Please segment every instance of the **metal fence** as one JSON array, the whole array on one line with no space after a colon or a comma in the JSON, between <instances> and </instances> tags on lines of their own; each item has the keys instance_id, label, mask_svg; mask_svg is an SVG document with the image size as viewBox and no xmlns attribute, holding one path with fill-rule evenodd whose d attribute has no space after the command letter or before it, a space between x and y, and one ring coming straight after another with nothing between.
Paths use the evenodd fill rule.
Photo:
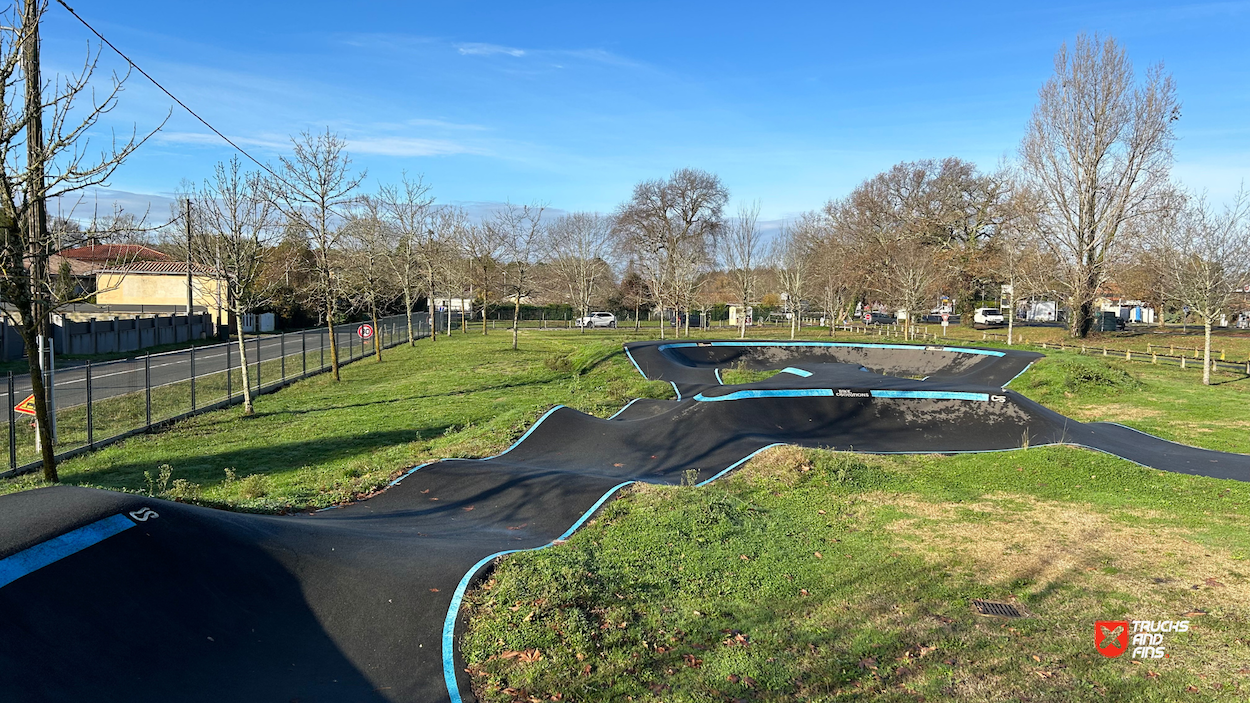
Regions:
<instances>
[{"instance_id":1,"label":"metal fence","mask_svg":"<svg viewBox=\"0 0 1250 703\"><path fill-rule=\"evenodd\" d=\"M184 418L242 402L243 373L236 341L114 361L61 366L45 374L45 387L51 387L55 421L52 430L59 459L68 458ZM254 395L272 392L292 382L330 370L329 332L325 327L288 333L256 336L247 340L247 381ZM9 373L7 381L8 405L8 469L0 472L2 478L40 469L41 465L30 416L15 413L14 407L31 393L30 378ZM334 327L341 365L373 354L373 341L358 337L359 322ZM407 342L409 321L403 314L380 319L375 335L383 349ZM425 313L413 313L412 321L416 337L428 337L429 324Z\"/></svg>"}]
</instances>

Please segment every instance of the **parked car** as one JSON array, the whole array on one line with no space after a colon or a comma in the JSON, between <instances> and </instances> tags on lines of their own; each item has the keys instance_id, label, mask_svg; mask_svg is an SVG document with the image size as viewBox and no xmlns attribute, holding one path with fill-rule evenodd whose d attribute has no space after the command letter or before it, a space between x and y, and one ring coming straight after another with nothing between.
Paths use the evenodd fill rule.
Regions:
<instances>
[{"instance_id":1,"label":"parked car","mask_svg":"<svg viewBox=\"0 0 1250 703\"><path fill-rule=\"evenodd\" d=\"M618 325L614 314L607 312L591 312L587 317L582 317L575 321L576 326L581 327L589 327L593 328L598 327L614 328Z\"/></svg>"},{"instance_id":2,"label":"parked car","mask_svg":"<svg viewBox=\"0 0 1250 703\"><path fill-rule=\"evenodd\" d=\"M999 308L977 308L974 313L974 326L999 326L1005 324L1005 319Z\"/></svg>"},{"instance_id":3,"label":"parked car","mask_svg":"<svg viewBox=\"0 0 1250 703\"><path fill-rule=\"evenodd\" d=\"M863 318L866 324L893 324L897 321L895 318L887 313L877 312L864 313Z\"/></svg>"}]
</instances>

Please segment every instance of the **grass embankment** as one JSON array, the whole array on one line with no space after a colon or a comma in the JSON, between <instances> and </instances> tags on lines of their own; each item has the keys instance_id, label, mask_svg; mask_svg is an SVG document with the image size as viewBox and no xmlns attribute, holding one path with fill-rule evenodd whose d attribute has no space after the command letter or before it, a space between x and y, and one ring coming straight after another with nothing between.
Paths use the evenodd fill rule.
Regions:
<instances>
[{"instance_id":1,"label":"grass embankment","mask_svg":"<svg viewBox=\"0 0 1250 703\"><path fill-rule=\"evenodd\" d=\"M281 511L323 507L371 494L408 467L437 458L484 456L500 452L552 405L562 404L595 414L609 416L634 397L672 397L670 385L642 380L620 349L625 334L585 336L526 334L519 352L510 351L507 335L456 335L385 351L383 364L366 359L344 367L340 384L323 374L257 400L257 414L246 418L238 407L190 418L161 433L131 438L120 444L60 464L62 483L147 492L175 499L246 510ZM0 482L0 493L42 485L34 475Z\"/></svg>"},{"instance_id":2,"label":"grass embankment","mask_svg":"<svg viewBox=\"0 0 1250 703\"><path fill-rule=\"evenodd\" d=\"M782 447L761 455L736 474L706 488L642 486L609 506L565 545L509 557L469 599L471 625L462 645L480 697L486 701L547 700L723 701L738 700L1061 700L1243 700L1250 683L1250 639L1250 539L1243 528L1250 513L1250 485L1150 471L1107 456L1068 447L953 457L868 457ZM1189 633L1164 636L1169 658L1139 662L1103 658L1093 647L1095 619L1192 620ZM969 605L973 597L1019 603L1031 616L1011 621L976 616Z\"/></svg>"}]
</instances>

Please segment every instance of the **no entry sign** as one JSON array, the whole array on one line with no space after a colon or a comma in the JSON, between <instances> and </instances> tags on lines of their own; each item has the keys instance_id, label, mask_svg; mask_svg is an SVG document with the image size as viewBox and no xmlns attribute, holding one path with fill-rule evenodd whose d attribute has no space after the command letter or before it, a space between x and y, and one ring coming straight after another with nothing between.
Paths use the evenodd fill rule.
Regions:
<instances>
[{"instance_id":1,"label":"no entry sign","mask_svg":"<svg viewBox=\"0 0 1250 703\"><path fill-rule=\"evenodd\" d=\"M872 315L871 312L865 312L864 315L864 319L866 323L871 323L872 319Z\"/></svg>"},{"instance_id":2,"label":"no entry sign","mask_svg":"<svg viewBox=\"0 0 1250 703\"><path fill-rule=\"evenodd\" d=\"M366 323L359 326L357 330L358 336L363 339L370 339L374 334L374 329L371 325Z\"/></svg>"}]
</instances>

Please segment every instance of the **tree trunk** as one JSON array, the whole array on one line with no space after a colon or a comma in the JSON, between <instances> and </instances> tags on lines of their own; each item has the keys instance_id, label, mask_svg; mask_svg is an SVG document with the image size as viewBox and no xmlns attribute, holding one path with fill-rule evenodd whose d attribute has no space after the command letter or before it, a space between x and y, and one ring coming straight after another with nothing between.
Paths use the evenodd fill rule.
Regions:
<instances>
[{"instance_id":1,"label":"tree trunk","mask_svg":"<svg viewBox=\"0 0 1250 703\"><path fill-rule=\"evenodd\" d=\"M22 336L28 359L28 367L35 403L37 431L40 437L41 456L44 481L55 482L59 481L56 463L55 448L53 444L51 432L51 419L42 372L39 361L38 336L41 332L38 321L27 315L23 315L23 326L29 331ZM31 320L32 324L28 324L26 320Z\"/></svg>"},{"instance_id":2,"label":"tree trunk","mask_svg":"<svg viewBox=\"0 0 1250 703\"><path fill-rule=\"evenodd\" d=\"M341 380L339 364L338 345L333 322L333 316L334 310L332 302L327 305L327 317L326 319L331 357L331 368L333 380L337 381Z\"/></svg>"},{"instance_id":3,"label":"tree trunk","mask_svg":"<svg viewBox=\"0 0 1250 703\"><path fill-rule=\"evenodd\" d=\"M240 355L240 363L242 379L242 389L244 405L244 415L249 416L254 414L254 405L250 385L245 337L242 327L243 311L234 311L236 320L237 342Z\"/></svg>"},{"instance_id":4,"label":"tree trunk","mask_svg":"<svg viewBox=\"0 0 1250 703\"><path fill-rule=\"evenodd\" d=\"M380 340L381 333L378 325L377 308L375 303L371 305L371 317L373 329L372 339L373 339L376 361L380 363L383 361Z\"/></svg>"},{"instance_id":5,"label":"tree trunk","mask_svg":"<svg viewBox=\"0 0 1250 703\"><path fill-rule=\"evenodd\" d=\"M1008 337L1007 341L1009 345L1013 345L1014 323L1014 310L1015 308L1014 293L1012 299L1010 300L1011 308L1008 312L1007 318L1008 324Z\"/></svg>"},{"instance_id":6,"label":"tree trunk","mask_svg":"<svg viewBox=\"0 0 1250 703\"><path fill-rule=\"evenodd\" d=\"M487 326L488 308L488 297L489 289L484 286L483 291L482 322L482 333L484 336L488 334Z\"/></svg>"},{"instance_id":7,"label":"tree trunk","mask_svg":"<svg viewBox=\"0 0 1250 703\"><path fill-rule=\"evenodd\" d=\"M1204 354L1203 385L1211 385L1211 341L1212 325L1211 320L1209 317L1204 320Z\"/></svg>"},{"instance_id":8,"label":"tree trunk","mask_svg":"<svg viewBox=\"0 0 1250 703\"><path fill-rule=\"evenodd\" d=\"M516 294L514 304L514 311L512 335L512 350L517 350L518 348L519 319L520 299L520 293L519 290Z\"/></svg>"},{"instance_id":9,"label":"tree trunk","mask_svg":"<svg viewBox=\"0 0 1250 703\"><path fill-rule=\"evenodd\" d=\"M640 330L640 302L636 302L635 311L635 330L636 332Z\"/></svg>"},{"instance_id":10,"label":"tree trunk","mask_svg":"<svg viewBox=\"0 0 1250 703\"><path fill-rule=\"evenodd\" d=\"M405 285L405 306L407 322L408 337L410 346L415 346L415 337L412 320L413 312L413 305L411 297L411 288ZM432 314L429 319L433 319Z\"/></svg>"}]
</instances>

